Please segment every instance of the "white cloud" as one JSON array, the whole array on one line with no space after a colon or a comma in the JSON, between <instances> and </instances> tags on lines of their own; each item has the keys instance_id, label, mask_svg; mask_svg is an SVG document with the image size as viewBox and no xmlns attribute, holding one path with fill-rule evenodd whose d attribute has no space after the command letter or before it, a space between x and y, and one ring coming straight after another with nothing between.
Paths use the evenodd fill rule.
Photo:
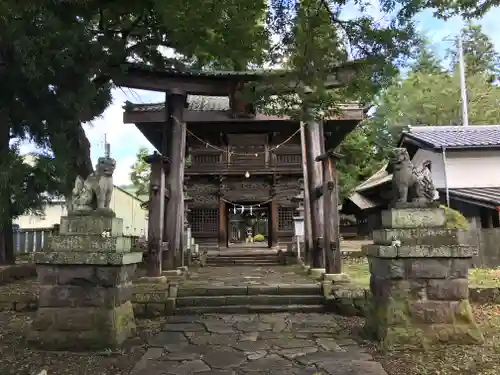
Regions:
<instances>
[{"instance_id":1,"label":"white cloud","mask_svg":"<svg viewBox=\"0 0 500 375\"><path fill-rule=\"evenodd\" d=\"M131 167L135 161L135 156L130 156L128 157L123 157L118 161L117 159L117 164L116 169L113 176L113 180L115 185L126 185L130 184L130 175Z\"/></svg>"}]
</instances>

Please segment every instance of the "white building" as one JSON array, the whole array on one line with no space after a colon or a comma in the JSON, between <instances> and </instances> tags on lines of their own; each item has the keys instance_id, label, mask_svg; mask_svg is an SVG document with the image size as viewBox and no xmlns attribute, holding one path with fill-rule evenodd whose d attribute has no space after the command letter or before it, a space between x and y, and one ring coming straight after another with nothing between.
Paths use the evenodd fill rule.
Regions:
<instances>
[{"instance_id":1,"label":"white building","mask_svg":"<svg viewBox=\"0 0 500 375\"><path fill-rule=\"evenodd\" d=\"M440 194L440 201L459 211L467 217L472 227L481 228L493 228L500 227L499 217L500 203L500 125L476 125L467 127L459 126L425 126L411 127L403 133L397 146L407 149L414 165L419 166L426 160L432 161L431 171L434 183ZM389 198L388 194L392 177L384 167L357 187L355 191L347 200L344 206L358 217L369 222L366 229L370 231L375 226L380 210L386 206Z\"/></svg>"},{"instance_id":2,"label":"white building","mask_svg":"<svg viewBox=\"0 0 500 375\"><path fill-rule=\"evenodd\" d=\"M115 212L116 216L123 219L124 234L132 236L147 236L147 210L140 206L144 202L132 194L119 187L115 186L113 192L110 205L110 208ZM39 216L35 215L22 215L13 222L19 226L20 230L31 230L52 228L55 224L59 224L61 217L67 215L65 202L61 200L53 200L43 210L43 215Z\"/></svg>"}]
</instances>

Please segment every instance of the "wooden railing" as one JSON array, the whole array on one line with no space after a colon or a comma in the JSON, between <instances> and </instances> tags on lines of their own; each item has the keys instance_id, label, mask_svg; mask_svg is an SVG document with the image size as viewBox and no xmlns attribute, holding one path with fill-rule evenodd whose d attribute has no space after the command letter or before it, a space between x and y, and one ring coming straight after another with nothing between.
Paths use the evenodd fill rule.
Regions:
<instances>
[{"instance_id":1,"label":"wooden railing","mask_svg":"<svg viewBox=\"0 0 500 375\"><path fill-rule=\"evenodd\" d=\"M294 150L294 152L282 152L278 153L270 152L266 154L248 155L231 155L214 150L200 151L191 151L191 162L189 166L186 170L187 173L211 173L222 172L261 171L267 171L271 172L277 170L283 171L287 170L300 172L302 168L302 159L301 154Z\"/></svg>"}]
</instances>

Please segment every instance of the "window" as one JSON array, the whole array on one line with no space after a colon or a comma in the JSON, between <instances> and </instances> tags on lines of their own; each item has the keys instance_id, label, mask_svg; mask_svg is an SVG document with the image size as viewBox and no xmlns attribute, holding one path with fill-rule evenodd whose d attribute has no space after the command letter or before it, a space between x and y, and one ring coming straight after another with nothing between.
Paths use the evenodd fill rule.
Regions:
<instances>
[{"instance_id":1,"label":"window","mask_svg":"<svg viewBox=\"0 0 500 375\"><path fill-rule=\"evenodd\" d=\"M279 231L293 231L294 229L293 220L295 209L292 207L279 207L278 210L278 225Z\"/></svg>"},{"instance_id":2,"label":"window","mask_svg":"<svg viewBox=\"0 0 500 375\"><path fill-rule=\"evenodd\" d=\"M219 217L218 208L195 208L190 210L188 217L190 226L193 233L207 232L212 233L217 233L219 229L218 227Z\"/></svg>"}]
</instances>

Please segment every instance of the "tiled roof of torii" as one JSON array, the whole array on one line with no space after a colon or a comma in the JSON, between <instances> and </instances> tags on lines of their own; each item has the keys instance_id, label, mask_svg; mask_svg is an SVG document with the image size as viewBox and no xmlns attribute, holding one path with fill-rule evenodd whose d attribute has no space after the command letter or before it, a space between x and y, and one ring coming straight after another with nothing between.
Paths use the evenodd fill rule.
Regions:
<instances>
[{"instance_id":1,"label":"tiled roof of torii","mask_svg":"<svg viewBox=\"0 0 500 375\"><path fill-rule=\"evenodd\" d=\"M229 97L214 96L210 96L188 95L187 99L188 105L188 109L194 111L225 111L229 109ZM125 109L129 111L136 112L157 112L165 110L165 105L164 101L159 103L152 103L140 104L128 103Z\"/></svg>"},{"instance_id":2,"label":"tiled roof of torii","mask_svg":"<svg viewBox=\"0 0 500 375\"><path fill-rule=\"evenodd\" d=\"M188 110L195 111L225 111L230 110L229 97L221 96L210 96L188 95L187 99L188 105ZM128 112L159 112L165 110L165 102L155 103L138 104L127 102L124 108ZM359 109L360 107L359 103L352 102L354 103L347 103L339 105L340 109L348 110L351 109Z\"/></svg>"}]
</instances>

